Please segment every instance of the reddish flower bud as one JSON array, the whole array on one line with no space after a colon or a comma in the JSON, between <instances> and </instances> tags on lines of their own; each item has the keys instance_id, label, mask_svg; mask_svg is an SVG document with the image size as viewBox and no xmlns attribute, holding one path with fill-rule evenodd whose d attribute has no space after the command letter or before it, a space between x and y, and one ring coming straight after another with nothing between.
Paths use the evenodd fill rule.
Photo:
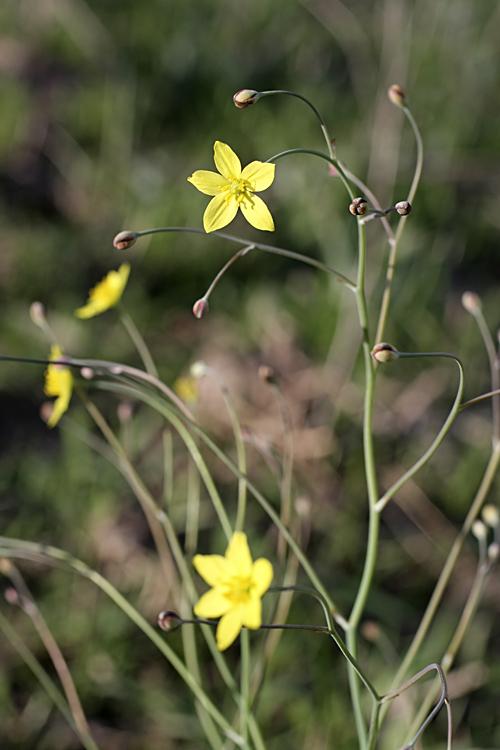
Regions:
<instances>
[{"instance_id":1,"label":"reddish flower bud","mask_svg":"<svg viewBox=\"0 0 500 750\"><path fill-rule=\"evenodd\" d=\"M32 321L36 326L41 327L45 323L46 317L46 312L45 308L43 304L39 302L33 302L30 307L30 316Z\"/></svg>"},{"instance_id":2,"label":"reddish flower bud","mask_svg":"<svg viewBox=\"0 0 500 750\"><path fill-rule=\"evenodd\" d=\"M173 611L161 611L158 616L158 624L161 629L167 632L172 632L178 629L182 626L183 622L181 618Z\"/></svg>"},{"instance_id":3,"label":"reddish flower bud","mask_svg":"<svg viewBox=\"0 0 500 750\"><path fill-rule=\"evenodd\" d=\"M260 93L254 90L245 89L236 93L233 97L233 101L236 107L241 108L246 108L256 103L260 97Z\"/></svg>"},{"instance_id":4,"label":"reddish flower bud","mask_svg":"<svg viewBox=\"0 0 500 750\"><path fill-rule=\"evenodd\" d=\"M479 297L475 292L467 291L463 293L461 300L464 309L471 314L475 314L481 310L481 301Z\"/></svg>"},{"instance_id":5,"label":"reddish flower bud","mask_svg":"<svg viewBox=\"0 0 500 750\"><path fill-rule=\"evenodd\" d=\"M402 88L398 85L392 85L388 90L388 96L391 102L396 106L400 108L403 108L407 106L407 102L406 98L405 93Z\"/></svg>"},{"instance_id":6,"label":"reddish flower bud","mask_svg":"<svg viewBox=\"0 0 500 750\"><path fill-rule=\"evenodd\" d=\"M113 244L117 249L122 250L126 249L134 245L138 237L137 233L130 231L121 231L114 239Z\"/></svg>"},{"instance_id":7,"label":"reddish flower bud","mask_svg":"<svg viewBox=\"0 0 500 750\"><path fill-rule=\"evenodd\" d=\"M209 306L208 301L204 298L203 298L196 301L193 307L193 313L196 318L200 319L204 317L209 311Z\"/></svg>"},{"instance_id":8,"label":"reddish flower bud","mask_svg":"<svg viewBox=\"0 0 500 750\"><path fill-rule=\"evenodd\" d=\"M356 216L361 216L365 214L368 206L367 201L363 198L360 197L353 200L349 207L351 213Z\"/></svg>"},{"instance_id":9,"label":"reddish flower bud","mask_svg":"<svg viewBox=\"0 0 500 750\"><path fill-rule=\"evenodd\" d=\"M393 346L387 343L380 343L375 346L371 352L371 355L374 360L380 363L389 363L399 358L399 352Z\"/></svg>"},{"instance_id":10,"label":"reddish flower bud","mask_svg":"<svg viewBox=\"0 0 500 750\"><path fill-rule=\"evenodd\" d=\"M411 204L407 201L402 201L395 204L395 207L397 211L400 215L405 216L409 214L411 212L412 208Z\"/></svg>"}]
</instances>

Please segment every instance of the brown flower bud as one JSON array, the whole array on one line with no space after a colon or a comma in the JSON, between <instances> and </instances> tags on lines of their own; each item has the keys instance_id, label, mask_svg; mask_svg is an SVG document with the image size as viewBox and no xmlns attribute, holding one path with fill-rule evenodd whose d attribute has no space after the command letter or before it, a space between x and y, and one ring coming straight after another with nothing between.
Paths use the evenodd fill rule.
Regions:
<instances>
[{"instance_id":1,"label":"brown flower bud","mask_svg":"<svg viewBox=\"0 0 500 750\"><path fill-rule=\"evenodd\" d=\"M395 204L395 207L397 211L400 215L405 216L409 214L411 212L412 208L411 204L407 201L402 201Z\"/></svg>"},{"instance_id":2,"label":"brown flower bud","mask_svg":"<svg viewBox=\"0 0 500 750\"><path fill-rule=\"evenodd\" d=\"M258 101L260 97L260 93L254 90L245 89L236 93L233 97L233 101L236 107L241 108L246 108L254 104Z\"/></svg>"},{"instance_id":3,"label":"brown flower bud","mask_svg":"<svg viewBox=\"0 0 500 750\"><path fill-rule=\"evenodd\" d=\"M138 234L134 232L130 231L123 231L116 235L113 241L113 244L117 249L122 250L127 249L135 244L137 240Z\"/></svg>"},{"instance_id":4,"label":"brown flower bud","mask_svg":"<svg viewBox=\"0 0 500 750\"><path fill-rule=\"evenodd\" d=\"M396 106L400 108L403 108L407 106L407 102L406 98L405 93L402 88L398 85L392 85L388 90L388 96L391 102Z\"/></svg>"},{"instance_id":5,"label":"brown flower bud","mask_svg":"<svg viewBox=\"0 0 500 750\"><path fill-rule=\"evenodd\" d=\"M93 369L89 367L82 367L80 371L81 376L86 380L92 380L94 377L95 373Z\"/></svg>"},{"instance_id":6,"label":"brown flower bud","mask_svg":"<svg viewBox=\"0 0 500 750\"><path fill-rule=\"evenodd\" d=\"M209 311L209 307L208 300L204 298L197 300L193 306L193 313L196 318L200 319L204 317Z\"/></svg>"},{"instance_id":7,"label":"brown flower bud","mask_svg":"<svg viewBox=\"0 0 500 750\"><path fill-rule=\"evenodd\" d=\"M258 370L258 375L261 379L267 383L272 384L277 383L276 373L274 369L267 365L261 365Z\"/></svg>"},{"instance_id":8,"label":"brown flower bud","mask_svg":"<svg viewBox=\"0 0 500 750\"><path fill-rule=\"evenodd\" d=\"M387 343L380 343L375 346L371 352L371 355L374 360L380 363L389 363L399 358L399 352L393 346Z\"/></svg>"},{"instance_id":9,"label":"brown flower bud","mask_svg":"<svg viewBox=\"0 0 500 750\"><path fill-rule=\"evenodd\" d=\"M172 632L178 629L182 626L183 622L181 618L173 611L161 611L158 616L158 624L161 629L167 632Z\"/></svg>"},{"instance_id":10,"label":"brown flower bud","mask_svg":"<svg viewBox=\"0 0 500 750\"><path fill-rule=\"evenodd\" d=\"M481 301L479 297L475 292L467 291L463 293L461 300L464 309L471 314L474 315L481 310Z\"/></svg>"},{"instance_id":11,"label":"brown flower bud","mask_svg":"<svg viewBox=\"0 0 500 750\"><path fill-rule=\"evenodd\" d=\"M354 199L352 203L350 204L349 209L352 214L356 216L361 216L365 214L368 206L367 201L363 198L359 197L359 198Z\"/></svg>"}]
</instances>

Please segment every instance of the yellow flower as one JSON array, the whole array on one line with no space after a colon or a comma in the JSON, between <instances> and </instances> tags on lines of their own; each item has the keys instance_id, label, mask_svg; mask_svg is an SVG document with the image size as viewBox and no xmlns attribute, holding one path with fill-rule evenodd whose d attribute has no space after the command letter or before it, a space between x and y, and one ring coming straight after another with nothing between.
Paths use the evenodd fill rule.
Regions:
<instances>
[{"instance_id":1,"label":"yellow flower","mask_svg":"<svg viewBox=\"0 0 500 750\"><path fill-rule=\"evenodd\" d=\"M220 229L230 223L235 217L239 207L249 223L256 228L265 231L274 231L273 219L265 203L253 193L268 189L274 179L275 165L256 161L251 163L242 170L240 160L228 145L217 141L214 146L214 161L219 173L201 170L195 172L188 180L201 192L214 197L209 203L204 215L204 228L207 233Z\"/></svg>"},{"instance_id":2,"label":"yellow flower","mask_svg":"<svg viewBox=\"0 0 500 750\"><path fill-rule=\"evenodd\" d=\"M44 394L50 397L57 397L53 407L51 415L47 423L48 427L52 428L56 425L63 413L67 411L71 397L73 388L73 377L70 369L59 364L50 364L45 373L45 379ZM63 356L62 350L56 345L52 345L49 359L53 362L61 360Z\"/></svg>"},{"instance_id":3,"label":"yellow flower","mask_svg":"<svg viewBox=\"0 0 500 750\"><path fill-rule=\"evenodd\" d=\"M194 613L201 618L220 618L216 634L217 646L220 651L227 649L234 641L244 626L251 629L259 629L262 623L261 598L270 586L273 576L273 567L267 559L261 558L253 562L250 553L245 532L235 532L230 541L224 558L220 555L196 555L193 560L195 568L212 589L203 595L194 608Z\"/></svg>"},{"instance_id":4,"label":"yellow flower","mask_svg":"<svg viewBox=\"0 0 500 750\"><path fill-rule=\"evenodd\" d=\"M94 288L89 291L89 298L86 305L77 309L74 314L80 318L86 319L99 314L115 306L120 300L128 280L130 270L130 266L127 262L120 266L119 271L110 271Z\"/></svg>"}]
</instances>

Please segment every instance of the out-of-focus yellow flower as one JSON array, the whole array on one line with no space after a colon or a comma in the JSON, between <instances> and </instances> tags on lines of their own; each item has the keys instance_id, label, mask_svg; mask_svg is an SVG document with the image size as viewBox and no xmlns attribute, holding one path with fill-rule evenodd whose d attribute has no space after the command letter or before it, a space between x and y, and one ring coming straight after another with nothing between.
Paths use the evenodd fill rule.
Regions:
<instances>
[{"instance_id":1,"label":"out-of-focus yellow flower","mask_svg":"<svg viewBox=\"0 0 500 750\"><path fill-rule=\"evenodd\" d=\"M127 262L120 266L119 271L110 271L94 288L89 291L89 298L86 305L77 309L74 314L79 318L86 319L95 316L115 306L120 300L128 280L130 270L130 266Z\"/></svg>"},{"instance_id":2,"label":"out-of-focus yellow flower","mask_svg":"<svg viewBox=\"0 0 500 750\"><path fill-rule=\"evenodd\" d=\"M45 379L44 394L50 397L57 397L54 403L51 415L47 422L48 427L52 428L56 425L63 413L67 411L71 397L73 388L73 377L69 368L59 364L50 364L45 373ZM63 360L63 353L59 346L52 345L49 358L53 362Z\"/></svg>"},{"instance_id":3,"label":"out-of-focus yellow flower","mask_svg":"<svg viewBox=\"0 0 500 750\"><path fill-rule=\"evenodd\" d=\"M182 400L188 403L196 403L198 400L198 388L196 379L191 376L178 378L174 383L174 390Z\"/></svg>"},{"instance_id":4,"label":"out-of-focus yellow flower","mask_svg":"<svg viewBox=\"0 0 500 750\"><path fill-rule=\"evenodd\" d=\"M256 228L265 231L274 231L274 222L266 204L258 197L253 194L267 189L273 183L276 165L254 161L242 170L240 160L228 145L217 141L214 146L214 161L219 173L202 170L196 171L188 180L201 192L214 197L208 205L203 217L204 227L207 233L220 229L229 224L235 217L239 207L249 223Z\"/></svg>"},{"instance_id":5,"label":"out-of-focus yellow flower","mask_svg":"<svg viewBox=\"0 0 500 750\"><path fill-rule=\"evenodd\" d=\"M265 557L252 562L245 532L235 532L230 541L224 557L220 555L196 555L193 560L195 568L212 589L203 595L194 608L194 613L201 618L214 618L221 617L216 631L217 648L222 651L228 648L234 641L244 626L250 629L259 629L262 623L262 607L261 598L270 586L273 576L273 566Z\"/></svg>"}]
</instances>

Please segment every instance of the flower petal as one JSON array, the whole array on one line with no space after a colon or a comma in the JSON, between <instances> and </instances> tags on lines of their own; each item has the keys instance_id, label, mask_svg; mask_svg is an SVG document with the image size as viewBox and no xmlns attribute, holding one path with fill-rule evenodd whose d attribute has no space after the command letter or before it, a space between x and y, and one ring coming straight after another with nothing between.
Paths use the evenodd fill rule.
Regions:
<instances>
[{"instance_id":1,"label":"flower petal","mask_svg":"<svg viewBox=\"0 0 500 750\"><path fill-rule=\"evenodd\" d=\"M191 176L187 178L200 192L212 196L218 195L222 187L230 183L228 180L220 174L210 171L202 170L198 170Z\"/></svg>"},{"instance_id":2,"label":"flower petal","mask_svg":"<svg viewBox=\"0 0 500 750\"><path fill-rule=\"evenodd\" d=\"M268 589L271 584L273 577L273 567L269 560L264 558L260 558L253 563L252 572L252 581L254 584L254 588L251 594L260 598Z\"/></svg>"},{"instance_id":3,"label":"flower petal","mask_svg":"<svg viewBox=\"0 0 500 750\"><path fill-rule=\"evenodd\" d=\"M228 145L218 141L214 145L214 159L215 165L221 175L232 181L240 178L241 172L241 163L239 159L233 151Z\"/></svg>"},{"instance_id":4,"label":"flower petal","mask_svg":"<svg viewBox=\"0 0 500 750\"><path fill-rule=\"evenodd\" d=\"M234 573L240 577L250 577L252 573L252 560L245 532L235 532L232 536L226 551L226 560L231 563Z\"/></svg>"},{"instance_id":5,"label":"flower petal","mask_svg":"<svg viewBox=\"0 0 500 750\"><path fill-rule=\"evenodd\" d=\"M251 190L254 192L259 192L268 188L274 180L275 174L275 165L258 161L254 161L245 167L242 172L241 178L247 180L252 185Z\"/></svg>"},{"instance_id":6,"label":"flower petal","mask_svg":"<svg viewBox=\"0 0 500 750\"><path fill-rule=\"evenodd\" d=\"M227 199L227 194L220 194L213 198L208 205L203 218L204 228L207 233L221 229L232 221L236 215L238 209L238 205L235 198Z\"/></svg>"},{"instance_id":7,"label":"flower petal","mask_svg":"<svg viewBox=\"0 0 500 750\"><path fill-rule=\"evenodd\" d=\"M228 579L231 574L231 567L223 556L219 555L196 555L193 559L193 565L202 578L211 586L222 585Z\"/></svg>"},{"instance_id":8,"label":"flower petal","mask_svg":"<svg viewBox=\"0 0 500 750\"><path fill-rule=\"evenodd\" d=\"M120 300L128 280L130 272L130 266L127 262L120 266L119 271L110 271L89 293L89 298L87 304L74 312L76 316L83 319L87 319L103 312L115 306Z\"/></svg>"},{"instance_id":9,"label":"flower petal","mask_svg":"<svg viewBox=\"0 0 500 750\"><path fill-rule=\"evenodd\" d=\"M222 595L222 589L214 588L204 594L199 600L195 606L193 611L197 616L207 618L216 618L226 614L232 606L230 601Z\"/></svg>"},{"instance_id":10,"label":"flower petal","mask_svg":"<svg viewBox=\"0 0 500 750\"><path fill-rule=\"evenodd\" d=\"M234 641L240 632L243 624L243 612L241 607L236 607L227 612L221 619L218 625L216 633L217 648L221 651L226 650Z\"/></svg>"},{"instance_id":11,"label":"flower petal","mask_svg":"<svg viewBox=\"0 0 500 750\"><path fill-rule=\"evenodd\" d=\"M243 620L243 625L248 628L255 630L260 628L262 624L262 603L260 598L258 598L248 602L244 607Z\"/></svg>"},{"instance_id":12,"label":"flower petal","mask_svg":"<svg viewBox=\"0 0 500 750\"><path fill-rule=\"evenodd\" d=\"M240 207L245 217L250 224L256 228L265 231L274 231L274 223L271 215L266 205L258 196L252 195L251 198L246 198L240 203Z\"/></svg>"}]
</instances>

